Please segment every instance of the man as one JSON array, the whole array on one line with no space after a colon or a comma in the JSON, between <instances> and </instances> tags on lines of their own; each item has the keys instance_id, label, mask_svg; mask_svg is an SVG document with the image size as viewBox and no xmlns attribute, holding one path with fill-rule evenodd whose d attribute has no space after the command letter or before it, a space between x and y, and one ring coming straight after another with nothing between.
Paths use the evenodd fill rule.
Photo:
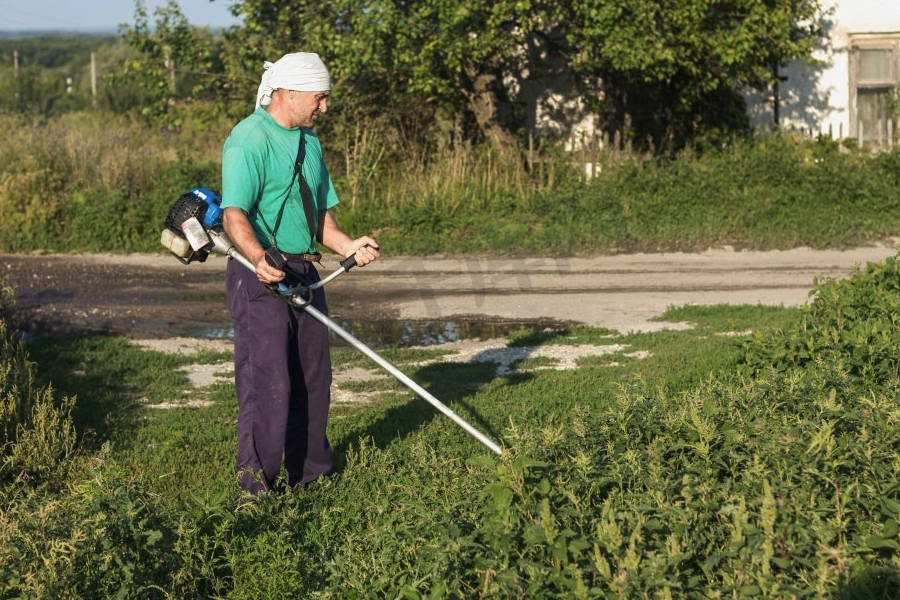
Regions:
<instances>
[{"instance_id":1,"label":"man","mask_svg":"<svg viewBox=\"0 0 900 600\"><path fill-rule=\"evenodd\" d=\"M332 456L326 433L332 379L327 328L306 313L269 293L269 286L300 281L308 285L320 279L313 263L318 261L317 242L344 257L355 255L356 265L363 266L378 258L378 245L372 237L350 238L329 211L338 201L317 137L310 128L326 110L331 87L330 74L316 53L293 53L265 66L254 112L234 127L223 147L223 187L222 200L224 229L241 253L256 266L256 274L235 261L229 261L226 276L227 300L234 327L235 376L238 405L238 447L236 468L241 489L252 494L274 489L281 470L283 455L288 486L308 483L332 470ZM315 290L312 305L327 313L323 289ZM266 249L286 259L287 267L279 268L279 260L266 259Z\"/></svg>"}]
</instances>

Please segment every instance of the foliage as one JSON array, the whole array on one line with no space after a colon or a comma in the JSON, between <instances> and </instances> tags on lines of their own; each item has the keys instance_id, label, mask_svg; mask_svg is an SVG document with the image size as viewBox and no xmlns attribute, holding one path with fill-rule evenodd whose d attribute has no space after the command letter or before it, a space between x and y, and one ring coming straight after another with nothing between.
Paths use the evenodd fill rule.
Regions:
<instances>
[{"instance_id":1,"label":"foliage","mask_svg":"<svg viewBox=\"0 0 900 600\"><path fill-rule=\"evenodd\" d=\"M131 55L133 51L118 36L65 34L53 34L10 39L0 38L0 111L43 118L51 118L72 112L95 108L103 110L121 111L131 109L143 103L144 99L135 95L135 88L122 83L113 88L105 82L114 79L118 71L115 62ZM13 52L18 52L19 70L14 69ZM96 79L92 81L92 56L94 61Z\"/></svg>"},{"instance_id":2,"label":"foliage","mask_svg":"<svg viewBox=\"0 0 900 600\"><path fill-rule=\"evenodd\" d=\"M886 240L900 227L900 150L875 156L861 151L840 151L834 142L806 142L775 133L750 141L740 140L700 153L684 152L672 160L610 150L577 157L594 165L594 177L586 179L570 155L549 147L535 154L535 168L527 170L517 150L483 146L421 148L386 127L384 121L335 124L347 145L325 139L329 165L342 202L335 211L347 232L372 232L392 254L528 253L535 256L671 250L696 250L726 244L741 248L840 247ZM0 151L0 249L8 251L160 251L159 232L166 214L178 196L196 185L219 188L221 145L231 123L223 119L213 125L186 120L178 132L117 116L75 112L49 122L0 116L0 126L11 133Z\"/></svg>"},{"instance_id":3,"label":"foliage","mask_svg":"<svg viewBox=\"0 0 900 600\"><path fill-rule=\"evenodd\" d=\"M44 116L48 116L54 113L67 97L65 93L66 84L64 78L45 73L43 69L33 66L21 67L14 77L4 77L3 83L0 87L0 109L11 112ZM75 107L83 109L84 104Z\"/></svg>"},{"instance_id":4,"label":"foliage","mask_svg":"<svg viewBox=\"0 0 900 600\"><path fill-rule=\"evenodd\" d=\"M268 0L250 0L236 4L243 17L243 27L227 34L238 57L230 66L248 74L256 74L263 59L274 60L294 48L321 53L337 83L338 99L347 98L357 111L405 111L393 119L407 128L418 125L409 117L426 117L438 113L462 123L467 116L477 122L481 133L493 142L508 144L511 140L509 130L522 127L502 120L493 108L484 104L489 97L509 106L511 100L501 83L503 76L511 73L529 35L540 28L550 7L543 3L508 0L460 3L435 0L410 4L383 0L367 3L363 10L357 1L339 0L323 3L296 2L286 5Z\"/></svg>"},{"instance_id":5,"label":"foliage","mask_svg":"<svg viewBox=\"0 0 900 600\"><path fill-rule=\"evenodd\" d=\"M760 595L818 598L831 595L853 577L854 553L892 555L897 549L894 446L898 440L891 427L879 428L875 439L866 438L867 453L858 449L862 413L879 420L897 418L897 406L886 400L854 402L849 388L837 393L851 427L828 427L838 413L818 391L831 377L826 372L800 380L775 379L738 385L712 381L683 396L630 388L605 402L574 408L539 425L513 424L506 434L512 455L495 465L483 460L466 465L464 481L434 483L418 479L391 454L360 452L361 466L383 472L380 476L411 483L382 490L366 498L359 510L365 523L344 539L329 565L334 597L377 597L388 593L448 597L579 597L702 596L725 593L741 597ZM480 470L488 478L479 492L467 488ZM416 493L419 486L431 487L431 494ZM797 423L797 413L806 418L806 428ZM468 504L460 499L477 494Z\"/></svg>"},{"instance_id":6,"label":"foliage","mask_svg":"<svg viewBox=\"0 0 900 600\"><path fill-rule=\"evenodd\" d=\"M250 111L264 60L274 60L289 51L304 50L321 53L335 77L335 112L370 118L381 115L420 144L436 136L461 144L486 140L507 147L533 127L521 88L564 75L573 85L574 93L600 113L602 129L637 147L663 152L683 147L696 139L719 139L746 124L743 102L734 90L737 85L765 87L772 83L774 67L794 58L807 58L818 37L822 9L819 0L775 0L763 4L746 0L720 0L700 6L691 0L628 2L620 0L459 2L432 0L412 4L379 0L364 5L347 0L320 3L243 0L230 6L243 23L221 32L190 26L175 0L170 0L150 17L143 1L135 2L134 23L121 25L121 36L50 35L0 41L0 110L47 117L88 108L134 112L154 122L178 128L186 119L207 122L227 113L234 120ZM96 93L91 89L89 54L94 53L102 80ZM12 50L19 50L21 67L14 76L11 65Z\"/></svg>"},{"instance_id":7,"label":"foliage","mask_svg":"<svg viewBox=\"0 0 900 600\"><path fill-rule=\"evenodd\" d=\"M39 385L36 380L35 365L29 359L23 340L15 337L7 321L0 314L0 482L15 478L39 477L44 480L61 469L61 463L75 449L75 431L71 419L75 399L68 396L58 401L51 387ZM0 305L6 310L9 304L0 297Z\"/></svg>"},{"instance_id":8,"label":"foliage","mask_svg":"<svg viewBox=\"0 0 900 600\"><path fill-rule=\"evenodd\" d=\"M572 3L569 38L574 48L572 55L574 68L612 79L607 91L613 104L619 104L630 116L636 142L640 144L650 135L657 148L678 147L699 132L711 132L716 128L732 129L746 118L743 103L738 101L734 89L739 84L765 89L775 81L775 67L783 65L791 58L808 58L820 38L822 10L819 0L778 0L761 3L755 0L717 0L700 4L691 0L661 3L654 0L587 0Z\"/></svg>"},{"instance_id":9,"label":"foliage","mask_svg":"<svg viewBox=\"0 0 900 600\"><path fill-rule=\"evenodd\" d=\"M185 123L184 137L175 137L154 127L134 122L125 117L87 113L73 113L46 123L22 117L0 117L9 134L6 144L0 150L0 207L6 214L0 225L0 246L8 250L23 251L36 249L57 250L130 251L156 249L163 220L175 198L201 181L215 188L220 177L220 167L205 156L219 157L221 141L217 135L196 129L193 123Z\"/></svg>"},{"instance_id":10,"label":"foliage","mask_svg":"<svg viewBox=\"0 0 900 600\"><path fill-rule=\"evenodd\" d=\"M180 104L217 97L222 78L214 72L217 47L210 30L191 27L174 0L169 0L164 7L155 9L156 25L151 27L143 2L138 0L136 4L134 26L124 26L124 41L138 53L133 58L125 58L120 80L136 82L145 93L141 114L155 122L178 128L183 124L185 108ZM195 112L195 117L204 118L203 112Z\"/></svg>"},{"instance_id":11,"label":"foliage","mask_svg":"<svg viewBox=\"0 0 900 600\"><path fill-rule=\"evenodd\" d=\"M178 562L170 547L175 533L165 528L170 524L151 497L107 467L101 454L79 470L78 475L56 502L44 504L38 490L22 489L15 500L0 511L0 572L4 597L13 593L22 597L165 598L166 582L177 575ZM29 567L39 560L43 563L37 573Z\"/></svg>"},{"instance_id":12,"label":"foliage","mask_svg":"<svg viewBox=\"0 0 900 600\"><path fill-rule=\"evenodd\" d=\"M7 276L0 279L0 320L9 324L13 324L13 318L16 304L15 295L15 291L8 283Z\"/></svg>"},{"instance_id":13,"label":"foliage","mask_svg":"<svg viewBox=\"0 0 900 600\"><path fill-rule=\"evenodd\" d=\"M744 343L746 347L744 364L752 371L768 370L782 372L816 369L823 363L833 365L845 378L860 382L860 386L878 393L888 393L900 386L900 356L896 353L900 342L900 262L893 256L880 263L869 263L850 280L831 280L820 283L816 288L814 300L803 307L800 319L790 326Z\"/></svg>"},{"instance_id":14,"label":"foliage","mask_svg":"<svg viewBox=\"0 0 900 600\"><path fill-rule=\"evenodd\" d=\"M101 52L112 49L118 42L118 37L113 35L91 35L54 33L30 36L11 39L0 37L0 64L7 66L14 64L14 54L17 54L20 67L34 66L70 75L83 70L85 65L89 64L90 54L94 52Z\"/></svg>"},{"instance_id":15,"label":"foliage","mask_svg":"<svg viewBox=\"0 0 900 600\"><path fill-rule=\"evenodd\" d=\"M819 142L802 142L785 135L770 135L751 141L738 140L723 148L698 154L684 153L675 159L642 160L634 155L610 152L597 155L594 163L601 173L586 181L564 159L550 160L535 173L516 177L514 158L496 153L443 154L420 169L394 173L385 168L384 178L372 183L371 199L360 200L360 212L339 207L341 219L355 231L375 231L383 245L407 253L521 252L535 255L680 250L700 250L726 244L741 248L840 247L886 239L898 229L893 217L899 205L896 152L872 158L869 154L831 151Z\"/></svg>"},{"instance_id":16,"label":"foliage","mask_svg":"<svg viewBox=\"0 0 900 600\"><path fill-rule=\"evenodd\" d=\"M620 336L613 341L653 353L645 362L497 377L490 365L433 365L419 368L412 376L504 442L505 456L496 459L427 406L399 396L365 408L335 408L329 433L338 458L337 473L310 486L248 504L231 505L234 405L232 384L207 388L210 408L144 412L104 433L104 446L58 495L26 486L0 512L0 565L4 595L175 597L463 598L468 597L764 597L876 599L893 595L900 575L900 510L896 378L892 370L871 369L863 377L846 369L861 348L851 336L813 360L802 360L803 348L783 342L808 312L760 307L684 307L668 311L666 318L693 321L697 330ZM176 359L130 347L120 341L67 339L35 344L48 367L60 356L70 361L49 371L61 377L85 359L98 378L84 383L70 375L67 384L97 389L135 373L170 386ZM839 319L851 331L855 319L881 331L893 320L889 297L896 294L896 258L838 284L818 285L815 308L828 337ZM579 327L553 332L518 332L516 344L601 343L615 333ZM784 347L792 367L736 372L738 364L751 364L759 338ZM737 342L717 334L756 329L761 321L777 328ZM697 377L678 377L684 364L694 366Z\"/></svg>"},{"instance_id":17,"label":"foliage","mask_svg":"<svg viewBox=\"0 0 900 600\"><path fill-rule=\"evenodd\" d=\"M748 0L720 0L702 5L690 0L661 4L653 1L587 0L579 2L511 0L467 2L432 0L411 3L377 0L361 5L350 0L276 2L272 0L241 0L231 7L243 23L224 32L222 45L188 27L175 2L170 0L151 31L141 4L136 14L137 24L126 29L127 42L143 56L129 63L129 72L141 78L152 97L147 111L159 117L176 97L188 99L207 92L213 85L226 91L233 116L253 98L263 62L297 50L318 52L327 61L336 83L335 101L371 116L386 109L397 126L413 131L433 122L450 123L461 142L483 140L509 147L530 126L519 104L518 90L524 82L548 80L565 70L581 96L592 100L605 117L604 129L623 133L638 146L645 146L648 135L655 150L679 148L699 134L733 130L745 121L742 102L734 91L736 84L764 87L774 82L774 67L794 58L808 58L819 34L820 0L775 0L762 4ZM176 94L163 68L167 52L178 64L202 66L209 76L189 93ZM206 69L211 56L221 57L221 68Z\"/></svg>"}]
</instances>

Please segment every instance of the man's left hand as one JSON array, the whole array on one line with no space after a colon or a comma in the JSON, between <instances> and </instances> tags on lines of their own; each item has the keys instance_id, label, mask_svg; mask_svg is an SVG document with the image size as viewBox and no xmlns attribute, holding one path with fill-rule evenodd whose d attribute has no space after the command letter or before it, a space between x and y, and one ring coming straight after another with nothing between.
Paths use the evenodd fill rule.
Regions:
<instances>
[{"instance_id":1,"label":"man's left hand","mask_svg":"<svg viewBox=\"0 0 900 600\"><path fill-rule=\"evenodd\" d=\"M352 241L351 246L351 252L346 256L354 255L358 266L364 266L375 260L380 256L378 243L372 238L367 236L363 236Z\"/></svg>"}]
</instances>

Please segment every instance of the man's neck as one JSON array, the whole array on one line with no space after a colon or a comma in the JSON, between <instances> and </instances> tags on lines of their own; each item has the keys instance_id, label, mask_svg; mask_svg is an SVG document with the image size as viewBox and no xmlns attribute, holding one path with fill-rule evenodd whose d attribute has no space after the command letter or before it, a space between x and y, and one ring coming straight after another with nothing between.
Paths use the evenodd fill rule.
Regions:
<instances>
[{"instance_id":1,"label":"man's neck","mask_svg":"<svg viewBox=\"0 0 900 600\"><path fill-rule=\"evenodd\" d=\"M265 107L266 111L273 120L280 125L285 128L291 129L297 126L291 119L288 113L281 108L281 103L273 99L272 103Z\"/></svg>"}]
</instances>

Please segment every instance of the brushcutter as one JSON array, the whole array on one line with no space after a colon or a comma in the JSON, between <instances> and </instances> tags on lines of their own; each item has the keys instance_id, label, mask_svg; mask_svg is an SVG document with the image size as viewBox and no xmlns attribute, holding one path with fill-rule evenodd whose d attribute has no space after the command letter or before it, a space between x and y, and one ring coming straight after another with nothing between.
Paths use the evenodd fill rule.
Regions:
<instances>
[{"instance_id":1,"label":"brushcutter","mask_svg":"<svg viewBox=\"0 0 900 600\"><path fill-rule=\"evenodd\" d=\"M205 261L209 254L216 253L237 261L251 271L256 271L255 265L238 251L222 228L222 217L221 198L217 193L207 188L197 187L180 196L169 212L161 237L161 243L184 264ZM322 287L356 265L355 256L351 255L340 262L341 267L316 283L309 285L298 284L291 287L281 282L275 287L276 295L292 306L302 309L352 346L361 352L457 424L496 454L503 454L500 447L427 391L312 305L312 291Z\"/></svg>"}]
</instances>

